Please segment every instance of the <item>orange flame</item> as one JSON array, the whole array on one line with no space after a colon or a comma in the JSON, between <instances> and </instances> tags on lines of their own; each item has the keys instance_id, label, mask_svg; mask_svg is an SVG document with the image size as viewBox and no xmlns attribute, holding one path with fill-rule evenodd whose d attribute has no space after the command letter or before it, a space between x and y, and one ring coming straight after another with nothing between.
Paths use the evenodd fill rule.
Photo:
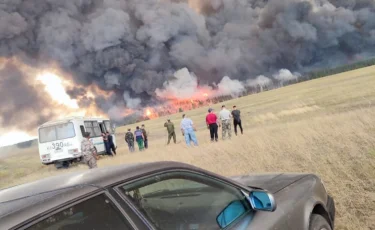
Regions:
<instances>
[{"instance_id":1,"label":"orange flame","mask_svg":"<svg viewBox=\"0 0 375 230\"><path fill-rule=\"evenodd\" d=\"M146 115L149 116L151 115L151 112L148 108L146 111Z\"/></svg>"},{"instance_id":2,"label":"orange flame","mask_svg":"<svg viewBox=\"0 0 375 230\"><path fill-rule=\"evenodd\" d=\"M105 99L109 99L113 94L113 92L102 90L95 84L85 87L85 91L83 95L79 95L74 99L67 94L67 90L74 87L73 77L59 69L58 65L54 63L49 63L45 68L39 69L26 65L16 58L6 59L0 57L0 69L8 63L12 63L17 66L26 75L30 77L26 79L30 85L37 88L43 88L51 98L51 105L47 108L56 112L54 119L66 116L82 116L107 117L107 114L98 109L96 104L92 103L81 109L78 102L88 100L94 101L95 97L99 95L104 97ZM178 99L173 96L164 98L168 100L165 104L145 108L143 112L143 117L151 119L170 114L193 109L198 107L207 105L209 104L214 93L205 88L198 88L200 89L189 98ZM123 111L119 111L119 115L124 117L135 112L130 109L124 109ZM49 111L41 111L41 114L47 113Z\"/></svg>"},{"instance_id":3,"label":"orange flame","mask_svg":"<svg viewBox=\"0 0 375 230\"><path fill-rule=\"evenodd\" d=\"M153 119L159 117L159 112L157 112L161 110L158 109L149 107L145 109L144 112L143 116L149 119Z\"/></svg>"},{"instance_id":4,"label":"orange flame","mask_svg":"<svg viewBox=\"0 0 375 230\"><path fill-rule=\"evenodd\" d=\"M97 85L92 85L85 88L85 95L79 96L75 99L72 99L67 93L67 89L71 88L75 85L72 81L73 77L68 74L61 71L56 63L49 63L46 66L39 69L28 65L14 57L9 59L0 58L0 69L4 67L7 63L11 63L17 66L20 71L29 78L25 79L30 86L38 89L42 89L51 97L50 105L45 107L55 112L55 117L52 119L61 118L67 116L91 116L106 117L106 114L99 110L95 104L91 104L85 108L80 108L78 102L82 99L93 99L97 95L104 96L107 100L113 93L102 90ZM42 114L46 111L39 111Z\"/></svg>"}]
</instances>

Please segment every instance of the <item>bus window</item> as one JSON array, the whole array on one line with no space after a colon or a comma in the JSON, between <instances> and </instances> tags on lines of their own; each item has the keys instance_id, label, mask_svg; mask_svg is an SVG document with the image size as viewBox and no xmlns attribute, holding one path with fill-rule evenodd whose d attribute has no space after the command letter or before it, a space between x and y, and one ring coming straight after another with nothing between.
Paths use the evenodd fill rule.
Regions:
<instances>
[{"instance_id":1,"label":"bus window","mask_svg":"<svg viewBox=\"0 0 375 230\"><path fill-rule=\"evenodd\" d=\"M55 128L54 126L51 126L49 127L40 128L39 131L39 142L42 143L53 141L57 139L56 137L56 133Z\"/></svg>"},{"instance_id":2,"label":"bus window","mask_svg":"<svg viewBox=\"0 0 375 230\"><path fill-rule=\"evenodd\" d=\"M69 122L69 123L60 124L41 128L39 130L39 142L42 143L59 140L75 137L75 132L73 123Z\"/></svg>"},{"instance_id":3,"label":"bus window","mask_svg":"<svg viewBox=\"0 0 375 230\"><path fill-rule=\"evenodd\" d=\"M103 134L104 132L105 134L106 130L103 124L101 123L99 123L100 129Z\"/></svg>"},{"instance_id":4,"label":"bus window","mask_svg":"<svg viewBox=\"0 0 375 230\"><path fill-rule=\"evenodd\" d=\"M58 140L70 138L75 136L75 132L73 123L69 122L71 123L60 124L56 126L56 132L57 138Z\"/></svg>"},{"instance_id":5,"label":"bus window","mask_svg":"<svg viewBox=\"0 0 375 230\"><path fill-rule=\"evenodd\" d=\"M92 126L92 122L90 121L85 121L84 123L86 131L90 133L90 136L95 136L94 131Z\"/></svg>"},{"instance_id":6,"label":"bus window","mask_svg":"<svg viewBox=\"0 0 375 230\"><path fill-rule=\"evenodd\" d=\"M95 137L97 137L101 136L102 133L100 129L99 124L97 121L93 121L93 126Z\"/></svg>"},{"instance_id":7,"label":"bus window","mask_svg":"<svg viewBox=\"0 0 375 230\"><path fill-rule=\"evenodd\" d=\"M111 122L109 121L104 121L105 127L107 131L113 134L113 130L111 126Z\"/></svg>"}]
</instances>

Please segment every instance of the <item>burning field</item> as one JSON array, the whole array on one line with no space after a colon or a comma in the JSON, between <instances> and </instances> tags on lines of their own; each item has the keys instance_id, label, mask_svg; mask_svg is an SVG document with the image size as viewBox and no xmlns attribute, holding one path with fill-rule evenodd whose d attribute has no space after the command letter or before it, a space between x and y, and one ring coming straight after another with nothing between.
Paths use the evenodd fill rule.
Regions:
<instances>
[{"instance_id":1,"label":"burning field","mask_svg":"<svg viewBox=\"0 0 375 230\"><path fill-rule=\"evenodd\" d=\"M149 132L150 149L144 153L128 154L123 141L123 134L127 127L133 128L140 123L118 128L119 157L112 159L101 159L98 167L130 162L162 160L175 160L190 163L226 175L234 175L243 173L284 171L313 172L320 175L337 201L338 208L336 229L375 229L374 154L375 94L374 67L243 97L252 91L260 92L298 81L309 72L348 64L374 57L375 53L375 1L370 0L113 0L1 0L0 8L0 147L35 137L37 126L47 121L68 116L108 116L120 126L143 120ZM0 188L64 172L42 165L35 149L14 149L9 157L0 158ZM236 104L242 110L246 135L213 145L209 144L204 121L207 105L219 109L217 103L231 98L236 99L224 102L229 106ZM178 124L182 111L193 119L198 127L199 148L186 149L181 141L176 146L166 146L166 135L163 125L166 115ZM66 171L86 169L85 165L79 165Z\"/></svg>"},{"instance_id":2,"label":"burning field","mask_svg":"<svg viewBox=\"0 0 375 230\"><path fill-rule=\"evenodd\" d=\"M337 206L336 230L367 230L375 228L375 180L375 87L375 66L302 83L224 102L229 107L236 105L241 111L244 129L244 136L234 136L231 141L221 141L211 144L204 118L207 112L207 107L198 108L185 112L195 123L198 129L197 134L200 147L187 149L177 129L177 144L166 145L167 135L163 125L167 117L157 118L117 128L118 155L114 158L103 158L98 161L98 167L137 162L167 160L186 162L227 176L245 174L255 172L312 172L321 176L329 192L335 198ZM54 166L45 166L41 164L36 147L26 149L9 149L9 157L0 158L0 188L77 170L88 170L86 164L75 165L67 170L56 170ZM149 150L142 152L129 153L124 140L124 133L129 127L133 130L139 124L145 124L149 139ZM181 113L168 116L177 127L181 119ZM222 104L213 104L212 107L218 112ZM150 110L149 116L155 113ZM177 104L176 108L183 105Z\"/></svg>"},{"instance_id":3,"label":"burning field","mask_svg":"<svg viewBox=\"0 0 375 230\"><path fill-rule=\"evenodd\" d=\"M235 98L247 93L249 88L264 89L282 85L286 82L295 81L309 71L330 68L373 57L375 53L375 4L373 0L350 1L342 0L175 0L76 0L68 1L46 0L7 0L0 2L0 98L0 132L5 133L21 133L35 136L35 127L47 121L68 115L108 116L119 124L123 124L129 120L149 119L183 110L184 111L219 101L214 98L226 97Z\"/></svg>"}]
</instances>

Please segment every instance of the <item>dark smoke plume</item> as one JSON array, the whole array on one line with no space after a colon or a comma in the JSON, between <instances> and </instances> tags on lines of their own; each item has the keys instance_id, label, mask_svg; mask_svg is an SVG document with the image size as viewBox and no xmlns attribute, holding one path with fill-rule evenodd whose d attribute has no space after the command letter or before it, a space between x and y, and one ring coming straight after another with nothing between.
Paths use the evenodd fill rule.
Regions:
<instances>
[{"instance_id":1,"label":"dark smoke plume","mask_svg":"<svg viewBox=\"0 0 375 230\"><path fill-rule=\"evenodd\" d=\"M163 89L165 82L173 78L174 72L185 67L196 75L201 85L215 85L220 83L224 76L250 84L267 83L276 76L284 80L286 75L278 75L280 69L301 73L315 69L331 67L374 56L375 52L375 5L374 0L162 0L0 0L0 56L6 58L15 57L30 60L27 64L34 65L55 62L65 71L72 75L77 87L69 91L72 97L79 97L87 85L96 84L103 90L114 91L116 96L110 102L98 99L95 103L103 110L117 111L122 108L140 106L150 103L155 97L155 89ZM35 87L31 89L19 74L15 65L2 71L0 111L4 123L17 124L13 119L25 116L31 109L36 111L48 104ZM95 102L83 101L80 105L86 105ZM20 128L28 128L30 124L24 124ZM16 90L7 90L11 84ZM41 115L37 120L44 120L45 116ZM26 104L24 97L28 97Z\"/></svg>"},{"instance_id":2,"label":"dark smoke plume","mask_svg":"<svg viewBox=\"0 0 375 230\"><path fill-rule=\"evenodd\" d=\"M36 124L40 124L49 118L55 116L58 112L47 105L52 105L49 98L43 93L42 87L44 86L29 82L26 76L18 70L16 66L10 63L0 69L0 96L1 100L0 113L1 114L0 121L2 128L11 128L15 126L23 129L24 130L31 130L36 128Z\"/></svg>"}]
</instances>

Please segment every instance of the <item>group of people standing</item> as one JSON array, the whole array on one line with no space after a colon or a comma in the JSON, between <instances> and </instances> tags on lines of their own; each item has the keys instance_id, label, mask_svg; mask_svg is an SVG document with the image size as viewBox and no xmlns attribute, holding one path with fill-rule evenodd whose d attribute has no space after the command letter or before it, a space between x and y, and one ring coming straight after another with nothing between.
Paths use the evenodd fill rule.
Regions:
<instances>
[{"instance_id":1,"label":"group of people standing","mask_svg":"<svg viewBox=\"0 0 375 230\"><path fill-rule=\"evenodd\" d=\"M197 146L198 146L197 138L195 133L196 129L193 123L193 121L184 114L183 113L182 118L183 118L180 124L180 128L183 136L184 136L187 146L190 146L192 141L196 147ZM166 127L168 134L168 140L167 144L169 145L172 138L173 138L174 143L176 144L176 135L174 123L169 119L164 123L164 127Z\"/></svg>"},{"instance_id":2,"label":"group of people standing","mask_svg":"<svg viewBox=\"0 0 375 230\"><path fill-rule=\"evenodd\" d=\"M237 127L239 127L242 135L243 131L241 119L241 113L239 109L235 106L233 106L233 110L230 111L223 105L219 114L219 116L217 116L212 108L208 108L208 113L206 117L206 125L210 132L211 142L218 141L218 129L222 126L222 139L224 140L227 136L230 140L232 132L231 130L232 119L233 117L233 122L235 135L237 135ZM197 138L195 133L196 129L192 120L183 114L182 118L183 118L180 124L180 128L185 140L187 146L190 146L192 141L195 146L198 146ZM168 132L168 140L167 144L170 144L172 137L175 144L176 142L176 136L174 124L169 118L166 123L165 121L164 127L166 127Z\"/></svg>"},{"instance_id":3,"label":"group of people standing","mask_svg":"<svg viewBox=\"0 0 375 230\"><path fill-rule=\"evenodd\" d=\"M97 168L97 164L98 154L96 149L94 145L90 140L90 132L85 132L83 135L84 138L81 143L81 149L82 155L84 162L88 165L90 169L95 168ZM106 154L112 156L116 155L116 147L113 141L113 136L108 132L103 132L102 135L104 145Z\"/></svg>"},{"instance_id":4,"label":"group of people standing","mask_svg":"<svg viewBox=\"0 0 375 230\"><path fill-rule=\"evenodd\" d=\"M218 129L222 126L222 139L231 138L231 128L232 120L233 118L233 123L235 135L237 135L237 125L240 129L242 135L243 131L241 119L241 111L234 106L232 111L230 111L223 105L217 117L212 108L209 108L206 117L206 125L210 132L211 143L219 140L218 133ZM144 123L141 127L137 126L133 134L130 127L125 135L125 140L128 145L130 153L135 151L134 143L136 141L140 152L148 148L148 135ZM81 149L84 160L90 168L96 168L97 166L96 161L98 157L96 150L93 144L90 140L90 133L86 132L84 134L85 139L81 142ZM198 146L197 138L195 133L196 129L192 120L183 113L180 125L181 131L187 146L191 146L191 141L196 146ZM106 153L112 156L116 155L116 147L113 141L113 136L108 132L102 134L104 144ZM175 127L172 121L169 119L164 123L164 127L168 130L168 140L167 144L170 144L172 137L174 142L176 145L176 136Z\"/></svg>"},{"instance_id":5,"label":"group of people standing","mask_svg":"<svg viewBox=\"0 0 375 230\"><path fill-rule=\"evenodd\" d=\"M143 123L141 127L137 126L135 132L134 130L134 135L130 128L128 130L126 134L125 135L125 141L128 145L129 150L130 152L134 152L135 151L134 142L138 142L137 143L139 150L139 151L143 151L148 148L148 141L147 132Z\"/></svg>"},{"instance_id":6,"label":"group of people standing","mask_svg":"<svg viewBox=\"0 0 375 230\"><path fill-rule=\"evenodd\" d=\"M233 117L233 122L235 135L237 135L237 126L239 126L242 135L243 133L242 123L241 121L240 110L238 110L234 105L232 111L227 110L225 106L226 105L222 105L222 109L219 113L219 117L215 114L213 109L211 108L208 109L208 113L206 117L206 121L207 127L210 131L210 134L211 142L218 141L218 131L219 127L222 127L222 140L226 139L227 134L229 139L231 139L231 133L232 135L231 126L231 121Z\"/></svg>"}]
</instances>

